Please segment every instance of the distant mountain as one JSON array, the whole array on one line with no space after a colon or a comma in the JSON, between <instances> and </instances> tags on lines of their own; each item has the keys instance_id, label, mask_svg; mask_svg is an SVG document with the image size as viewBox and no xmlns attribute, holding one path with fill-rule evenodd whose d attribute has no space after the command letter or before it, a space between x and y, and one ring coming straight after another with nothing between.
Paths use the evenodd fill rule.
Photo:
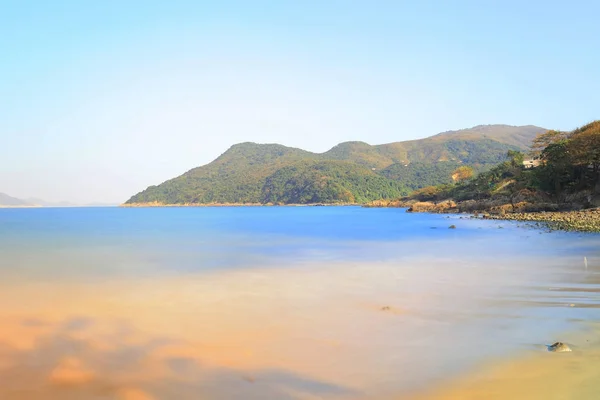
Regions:
<instances>
[{"instance_id":1,"label":"distant mountain","mask_svg":"<svg viewBox=\"0 0 600 400\"><path fill-rule=\"evenodd\" d=\"M29 203L44 207L106 207L119 206L115 203L75 203L67 201L59 201L55 202L51 201L46 201L42 199L36 198L28 198L26 201Z\"/></svg>"},{"instance_id":2,"label":"distant mountain","mask_svg":"<svg viewBox=\"0 0 600 400\"><path fill-rule=\"evenodd\" d=\"M490 139L502 143L525 149L529 147L533 139L539 134L548 130L533 125L523 126L497 125L480 125L472 128L454 131L447 131L428 138L433 141L438 140L443 140L452 137L452 139L472 140L485 139Z\"/></svg>"},{"instance_id":3,"label":"distant mountain","mask_svg":"<svg viewBox=\"0 0 600 400\"><path fill-rule=\"evenodd\" d=\"M24 200L12 197L4 193L0 193L0 207L107 207L116 206L119 204L113 203L74 203L66 201L53 202L44 200L39 198L28 198Z\"/></svg>"},{"instance_id":4,"label":"distant mountain","mask_svg":"<svg viewBox=\"0 0 600 400\"><path fill-rule=\"evenodd\" d=\"M62 201L56 202L46 201L42 199L36 198L29 198L25 200L29 203L45 207L74 207L78 205L73 203L66 201Z\"/></svg>"},{"instance_id":5,"label":"distant mountain","mask_svg":"<svg viewBox=\"0 0 600 400\"><path fill-rule=\"evenodd\" d=\"M86 203L79 206L86 207L116 207L120 205L117 203L108 203L95 202L91 203Z\"/></svg>"},{"instance_id":6,"label":"distant mountain","mask_svg":"<svg viewBox=\"0 0 600 400\"><path fill-rule=\"evenodd\" d=\"M503 160L508 150L526 150L534 137L547 130L533 126L485 125L463 130L446 132L424 139L392 143L373 146L363 142L349 142L341 143L324 153L319 154L275 144L242 143L233 146L211 163L191 170L180 176L156 186L152 186L130 198L125 204L149 203L170 204L252 203L309 203L364 202L376 199L395 197L415 189L429 185L451 182L451 171L460 165L472 165L478 170L484 170Z\"/></svg>"},{"instance_id":7,"label":"distant mountain","mask_svg":"<svg viewBox=\"0 0 600 400\"><path fill-rule=\"evenodd\" d=\"M0 193L0 208L1 206L8 207L18 207L33 206L34 204L27 202L27 201L12 197L6 194L2 193Z\"/></svg>"}]
</instances>

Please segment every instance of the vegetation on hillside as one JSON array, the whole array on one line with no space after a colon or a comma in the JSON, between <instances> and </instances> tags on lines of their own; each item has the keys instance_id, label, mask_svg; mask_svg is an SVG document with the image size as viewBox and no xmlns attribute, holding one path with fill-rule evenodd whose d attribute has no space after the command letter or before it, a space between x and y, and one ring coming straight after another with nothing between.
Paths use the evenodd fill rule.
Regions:
<instances>
[{"instance_id":1,"label":"vegetation on hillside","mask_svg":"<svg viewBox=\"0 0 600 400\"><path fill-rule=\"evenodd\" d=\"M532 153L536 158L538 165L527 169L523 162L526 154L512 150L507 152L506 160L492 168L470 179L466 179L455 184L445 184L423 188L412 193L409 197L421 201L440 201L450 199L457 201L489 199L503 197L509 201L514 210L518 200L551 202L562 208L592 207L600 202L600 121L595 121L569 132L549 131L535 138Z\"/></svg>"},{"instance_id":2,"label":"vegetation on hillside","mask_svg":"<svg viewBox=\"0 0 600 400\"><path fill-rule=\"evenodd\" d=\"M540 157L541 165L534 170L535 183L542 189L551 192L559 202L564 200L566 194L587 190L595 193L600 194L600 121L595 121L564 135L557 135L541 152Z\"/></svg>"},{"instance_id":3,"label":"vegetation on hillside","mask_svg":"<svg viewBox=\"0 0 600 400\"><path fill-rule=\"evenodd\" d=\"M327 152L319 154L275 144L242 143L234 146L208 165L195 168L180 176L156 186L152 186L132 197L126 203L195 204L228 203L334 203L340 202L361 203L380 198L397 197L408 192L425 186L452 183L451 172L464 165L470 165L477 171L485 171L501 160L508 150L526 149L525 144L520 144L519 140L533 139L533 134L545 131L541 128L529 127L487 126L453 133L447 133L426 139L373 146L362 142L348 142L339 144Z\"/></svg>"},{"instance_id":4,"label":"vegetation on hillside","mask_svg":"<svg viewBox=\"0 0 600 400\"><path fill-rule=\"evenodd\" d=\"M322 203L363 203L377 199L397 198L408 193L407 189L400 183L378 175L367 168L352 163L340 161L325 161L321 162L304 162L282 168L267 178L262 190L261 203L299 204Z\"/></svg>"},{"instance_id":5,"label":"vegetation on hillside","mask_svg":"<svg viewBox=\"0 0 600 400\"><path fill-rule=\"evenodd\" d=\"M434 185L434 186L452 183L451 173L462 164L456 162L449 161L445 162L430 163L428 162L414 162L406 165L398 163L394 164L378 172L385 177L400 182L409 189L414 190L421 188L425 185Z\"/></svg>"}]
</instances>

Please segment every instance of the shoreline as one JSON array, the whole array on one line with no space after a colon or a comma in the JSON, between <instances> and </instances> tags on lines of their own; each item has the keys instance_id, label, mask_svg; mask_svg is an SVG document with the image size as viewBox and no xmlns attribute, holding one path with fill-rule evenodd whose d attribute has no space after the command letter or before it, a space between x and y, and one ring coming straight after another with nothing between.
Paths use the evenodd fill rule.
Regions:
<instances>
[{"instance_id":1,"label":"shoreline","mask_svg":"<svg viewBox=\"0 0 600 400\"><path fill-rule=\"evenodd\" d=\"M329 207L334 206L362 206L362 204L354 203L316 203L300 204L292 203L288 204L258 203L191 203L169 204L154 202L150 202L146 203L127 203L121 204L117 207L128 208L152 208L185 207L312 207L325 206Z\"/></svg>"},{"instance_id":2,"label":"shoreline","mask_svg":"<svg viewBox=\"0 0 600 400\"><path fill-rule=\"evenodd\" d=\"M166 204L157 202L122 204L117 207L124 208L167 208L190 207L319 207L360 206L366 208L407 208L407 212L413 212L418 213L423 212L441 214L455 214L470 215L477 218L526 222L545 224L548 229L555 230L596 233L600 233L600 208L575 211L531 211L511 212L507 211L508 205L497 206L487 210L466 210L464 202L455 203L452 199L439 202L422 202L411 200L409 201L377 201L366 204L347 203L341 204L314 203L306 204L238 203L198 203Z\"/></svg>"},{"instance_id":3,"label":"shoreline","mask_svg":"<svg viewBox=\"0 0 600 400\"><path fill-rule=\"evenodd\" d=\"M578 210L557 210L557 205L547 204L525 204L521 203L515 204L514 211L512 204L496 204L485 207L476 207L481 204L471 200L458 202L451 199L436 202L411 200L381 201L373 202L363 206L369 208L406 208L406 212L417 213L450 214L467 215L476 218L536 223L544 224L548 229L555 230L594 233L600 233L600 207Z\"/></svg>"},{"instance_id":4,"label":"shoreline","mask_svg":"<svg viewBox=\"0 0 600 400\"><path fill-rule=\"evenodd\" d=\"M600 391L600 365L596 362L600 354L600 342L597 338L599 328L597 322L592 321L589 326L590 330L566 333L572 340L573 352L563 353L552 353L540 348L528 350L518 354L510 354L505 357L488 360L468 372L441 382L428 389L417 391L399 398L406 398L412 400L434 400L457 399L466 400L499 399L595 399Z\"/></svg>"},{"instance_id":5,"label":"shoreline","mask_svg":"<svg viewBox=\"0 0 600 400\"><path fill-rule=\"evenodd\" d=\"M515 213L509 213L502 215L485 215L484 218L494 220L504 220L524 222L543 223L550 229L555 230L594 233L600 233L600 208L586 210L574 211Z\"/></svg>"}]
</instances>

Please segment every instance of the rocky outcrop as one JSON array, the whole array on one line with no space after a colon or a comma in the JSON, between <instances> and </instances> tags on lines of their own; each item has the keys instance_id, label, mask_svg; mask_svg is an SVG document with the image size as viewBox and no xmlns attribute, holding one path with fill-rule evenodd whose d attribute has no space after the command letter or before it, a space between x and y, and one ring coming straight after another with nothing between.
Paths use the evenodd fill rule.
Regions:
<instances>
[{"instance_id":1,"label":"rocky outcrop","mask_svg":"<svg viewBox=\"0 0 600 400\"><path fill-rule=\"evenodd\" d=\"M600 208L586 210L576 211L548 212L510 213L499 215L490 214L485 217L492 219L511 220L529 222L541 222L546 224L550 229L561 230L587 232L600 232Z\"/></svg>"},{"instance_id":2,"label":"rocky outcrop","mask_svg":"<svg viewBox=\"0 0 600 400\"><path fill-rule=\"evenodd\" d=\"M549 352L570 352L572 351L570 347L566 344L561 342L554 342L556 343L547 346Z\"/></svg>"},{"instance_id":3,"label":"rocky outcrop","mask_svg":"<svg viewBox=\"0 0 600 400\"><path fill-rule=\"evenodd\" d=\"M436 202L409 200L381 201L371 203L366 207L390 207L407 208L406 212L453 213L464 213L471 214L475 217L482 217L487 219L506 220L541 223L553 230L560 230L590 232L600 232L600 208L566 210L557 204L542 199L542 201L535 201L534 199L518 198L511 203L509 197L498 197L490 199L457 201L447 200ZM581 208L582 204L570 203L569 208Z\"/></svg>"},{"instance_id":4,"label":"rocky outcrop","mask_svg":"<svg viewBox=\"0 0 600 400\"><path fill-rule=\"evenodd\" d=\"M363 207L370 208L387 208L385 207L394 208L409 208L418 201L416 200L407 200L399 199L393 200L383 199L381 200L376 200L369 203L363 205Z\"/></svg>"},{"instance_id":5,"label":"rocky outcrop","mask_svg":"<svg viewBox=\"0 0 600 400\"><path fill-rule=\"evenodd\" d=\"M411 205L407 210L407 212L429 212L442 213L457 212L457 205L454 201L450 200L445 200L437 203L431 202L416 202Z\"/></svg>"}]
</instances>

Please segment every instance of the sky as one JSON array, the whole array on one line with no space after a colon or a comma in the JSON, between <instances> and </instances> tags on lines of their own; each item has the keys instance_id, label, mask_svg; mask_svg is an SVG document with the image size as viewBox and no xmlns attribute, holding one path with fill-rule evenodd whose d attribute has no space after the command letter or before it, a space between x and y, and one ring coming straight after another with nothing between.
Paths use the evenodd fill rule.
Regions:
<instances>
[{"instance_id":1,"label":"sky","mask_svg":"<svg viewBox=\"0 0 600 400\"><path fill-rule=\"evenodd\" d=\"M157 184L209 162L238 142L279 143L322 153L342 141L359 140L374 144L426 137L444 131L466 128L481 124L537 125L547 128L569 130L600 117L600 34L597 27L600 1L483 1L283 0L195 1L114 0L94 1L0 0L0 191L19 198L36 197L51 201L120 203L150 185Z\"/></svg>"}]
</instances>

